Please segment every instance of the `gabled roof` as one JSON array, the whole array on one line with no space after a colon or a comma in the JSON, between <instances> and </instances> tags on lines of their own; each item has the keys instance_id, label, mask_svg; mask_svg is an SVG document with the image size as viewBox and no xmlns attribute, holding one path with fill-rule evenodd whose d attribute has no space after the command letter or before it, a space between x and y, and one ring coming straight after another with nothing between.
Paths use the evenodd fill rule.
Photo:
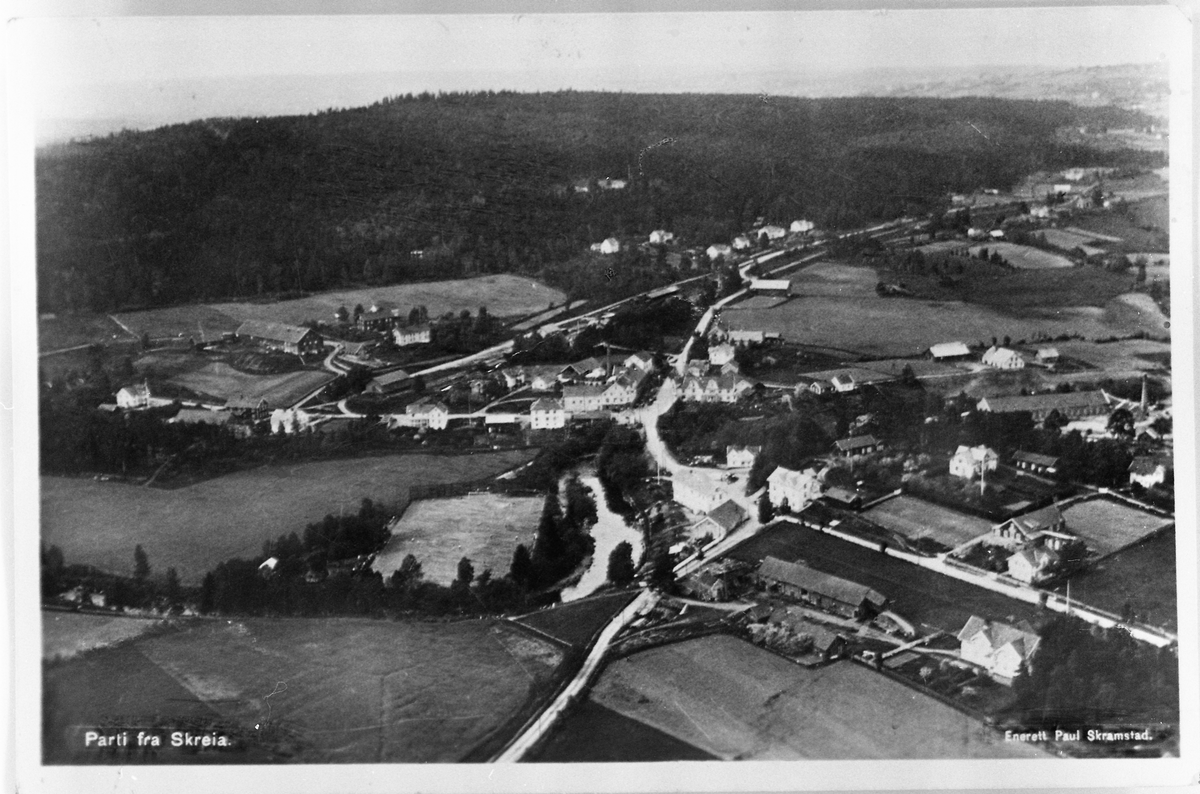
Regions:
<instances>
[{"instance_id":1,"label":"gabled roof","mask_svg":"<svg viewBox=\"0 0 1200 794\"><path fill-rule=\"evenodd\" d=\"M427 332L431 332L432 328L431 324L417 324L419 325L400 326L394 329L394 333L407 334L418 334Z\"/></svg>"},{"instance_id":2,"label":"gabled roof","mask_svg":"<svg viewBox=\"0 0 1200 794\"><path fill-rule=\"evenodd\" d=\"M1032 655L1041 639L1028 623L1022 620L1017 626L996 622L990 622L973 614L957 635L960 642L967 642L983 632L994 652L1007 645L1011 645L1023 659L1027 659Z\"/></svg>"},{"instance_id":3,"label":"gabled roof","mask_svg":"<svg viewBox=\"0 0 1200 794\"><path fill-rule=\"evenodd\" d=\"M1073 408L1108 406L1108 401L1102 391L1060 392L1043 394L1011 396L1007 397L986 397L981 399L979 404L980 410L986 404L986 410L1001 413L1026 411L1030 412L1068 409Z\"/></svg>"},{"instance_id":4,"label":"gabled roof","mask_svg":"<svg viewBox=\"0 0 1200 794\"><path fill-rule=\"evenodd\" d=\"M531 413L563 411L563 403L558 400L550 398L540 398L533 403L531 407Z\"/></svg>"},{"instance_id":5,"label":"gabled roof","mask_svg":"<svg viewBox=\"0 0 1200 794\"><path fill-rule=\"evenodd\" d=\"M1148 456L1140 456L1133 459L1128 469L1130 473L1138 475L1151 475L1156 473L1159 468L1167 469L1167 467L1162 461L1156 458Z\"/></svg>"},{"instance_id":6,"label":"gabled roof","mask_svg":"<svg viewBox=\"0 0 1200 794\"><path fill-rule=\"evenodd\" d=\"M306 335L316 333L310 329L281 323L253 320L247 320L240 325L235 334L240 337L245 336L289 343L299 343Z\"/></svg>"},{"instance_id":7,"label":"gabled roof","mask_svg":"<svg viewBox=\"0 0 1200 794\"><path fill-rule=\"evenodd\" d=\"M391 372L376 375L371 381L381 385L387 385L410 380L410 375L403 370L396 370Z\"/></svg>"},{"instance_id":8,"label":"gabled roof","mask_svg":"<svg viewBox=\"0 0 1200 794\"><path fill-rule=\"evenodd\" d=\"M850 451L878 445L879 441L872 435L864 435L836 441L835 446L841 451Z\"/></svg>"},{"instance_id":9,"label":"gabled roof","mask_svg":"<svg viewBox=\"0 0 1200 794\"><path fill-rule=\"evenodd\" d=\"M730 454L737 452L746 452L751 454L758 455L762 450L762 445L747 445L743 446L735 445L728 445L726 449L727 456Z\"/></svg>"},{"instance_id":10,"label":"gabled roof","mask_svg":"<svg viewBox=\"0 0 1200 794\"><path fill-rule=\"evenodd\" d=\"M250 396L243 393L239 393L231 396L226 402L226 407L232 409L238 410L245 409L257 409L264 405L268 404L266 398L259 396Z\"/></svg>"},{"instance_id":11,"label":"gabled roof","mask_svg":"<svg viewBox=\"0 0 1200 794\"><path fill-rule=\"evenodd\" d=\"M125 386L118 390L118 394L122 392L126 392L132 396L140 398L148 398L150 394L149 386L145 383L138 383Z\"/></svg>"},{"instance_id":12,"label":"gabled roof","mask_svg":"<svg viewBox=\"0 0 1200 794\"><path fill-rule=\"evenodd\" d=\"M935 358L965 356L971 355L968 346L964 343L959 341L934 344L929 349L930 354Z\"/></svg>"},{"instance_id":13,"label":"gabled roof","mask_svg":"<svg viewBox=\"0 0 1200 794\"><path fill-rule=\"evenodd\" d=\"M1015 461L1028 463L1039 466L1043 466L1051 468L1059 466L1059 458L1040 454L1023 451L1017 451L1013 457Z\"/></svg>"},{"instance_id":14,"label":"gabled roof","mask_svg":"<svg viewBox=\"0 0 1200 794\"><path fill-rule=\"evenodd\" d=\"M846 504L851 504L860 498L857 492L849 489L837 486L833 486L824 490L823 495L838 502Z\"/></svg>"},{"instance_id":15,"label":"gabled roof","mask_svg":"<svg viewBox=\"0 0 1200 794\"><path fill-rule=\"evenodd\" d=\"M708 513L707 518L717 524L727 532L731 531L747 519L747 512L733 500L727 500L716 508Z\"/></svg>"},{"instance_id":16,"label":"gabled roof","mask_svg":"<svg viewBox=\"0 0 1200 794\"><path fill-rule=\"evenodd\" d=\"M409 404L405 408L406 413L410 415L418 415L437 411L445 413L450 413L449 408L441 401L426 397Z\"/></svg>"},{"instance_id":17,"label":"gabled roof","mask_svg":"<svg viewBox=\"0 0 1200 794\"><path fill-rule=\"evenodd\" d=\"M816 478L816 472L812 469L807 469L801 472L777 466L768 477L766 482L785 488L802 487Z\"/></svg>"},{"instance_id":18,"label":"gabled roof","mask_svg":"<svg viewBox=\"0 0 1200 794\"><path fill-rule=\"evenodd\" d=\"M1038 510L1008 519L1005 523L1011 523L1026 534L1033 534L1050 528L1057 525L1065 519L1057 505L1050 505Z\"/></svg>"},{"instance_id":19,"label":"gabled roof","mask_svg":"<svg viewBox=\"0 0 1200 794\"><path fill-rule=\"evenodd\" d=\"M751 279L748 289L755 290L790 290L790 279Z\"/></svg>"},{"instance_id":20,"label":"gabled roof","mask_svg":"<svg viewBox=\"0 0 1200 794\"><path fill-rule=\"evenodd\" d=\"M599 397L607 390L607 386L600 384L585 384L583 385L569 385L563 387L563 396L564 400L568 398L580 398Z\"/></svg>"},{"instance_id":21,"label":"gabled roof","mask_svg":"<svg viewBox=\"0 0 1200 794\"><path fill-rule=\"evenodd\" d=\"M777 558L768 556L763 561L758 571L761 576L835 599L843 603L857 606L865 601L875 605L882 605L888 600L885 596L864 585L821 572L802 564L784 561Z\"/></svg>"},{"instance_id":22,"label":"gabled roof","mask_svg":"<svg viewBox=\"0 0 1200 794\"><path fill-rule=\"evenodd\" d=\"M994 456L997 454L985 445L981 445L974 447L968 447L965 445L960 445L957 449L954 457L957 458L961 456L965 457L969 457L972 461L977 463L985 461L988 456Z\"/></svg>"}]
</instances>

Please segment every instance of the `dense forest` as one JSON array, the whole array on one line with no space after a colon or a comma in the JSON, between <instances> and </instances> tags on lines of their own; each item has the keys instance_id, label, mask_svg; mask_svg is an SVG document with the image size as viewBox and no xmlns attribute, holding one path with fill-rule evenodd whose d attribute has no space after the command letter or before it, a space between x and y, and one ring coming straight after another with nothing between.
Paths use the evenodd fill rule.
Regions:
<instances>
[{"instance_id":1,"label":"dense forest","mask_svg":"<svg viewBox=\"0 0 1200 794\"><path fill-rule=\"evenodd\" d=\"M812 99L725 95L656 95L568 92L529 94L487 92L393 97L369 107L296 117L214 119L76 142L40 151L36 161L39 300L42 311L117 309L322 290L349 284L385 284L498 272L520 272L578 292L576 270L596 270L587 246L610 236L642 237L653 228L667 228L691 246L727 240L762 216L780 223L803 216L832 229L936 208L948 191L1009 187L1030 171L1068 166L1161 164L1159 154L1099 151L1054 141L1054 130L1068 125L1133 126L1150 120L1115 108L1078 108L1067 103L984 99ZM653 283L633 271L653 265L633 257L592 287L617 279ZM624 189L600 189L605 177L629 180Z\"/></svg>"}]
</instances>

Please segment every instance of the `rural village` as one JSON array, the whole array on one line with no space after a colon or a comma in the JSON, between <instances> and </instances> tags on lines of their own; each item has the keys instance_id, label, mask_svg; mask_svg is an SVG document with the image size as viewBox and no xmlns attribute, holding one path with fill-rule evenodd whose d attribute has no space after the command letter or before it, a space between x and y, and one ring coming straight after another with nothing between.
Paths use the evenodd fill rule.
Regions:
<instances>
[{"instance_id":1,"label":"rural village","mask_svg":"<svg viewBox=\"0 0 1200 794\"><path fill-rule=\"evenodd\" d=\"M631 268L653 269L657 281L626 296L554 288L527 274L508 273L106 313L72 337L72 313L42 312L42 576L48 697L57 698L44 730L48 763L181 762L177 753L112 744L102 756L104 695L86 696L82 664L120 664L176 704L155 719L228 736L237 752L191 751L193 761L554 761L827 758L1157 757L1178 753L1178 672L1166 168L1083 163L940 197L935 211L834 228L795 215L764 214L725 240L692 239L665 225L596 235L577 260L606 284ZM551 186L556 202L619 202L638 188L633 173L574 173ZM1072 130L1089 145L1117 138L1148 151L1165 146L1162 128ZM408 664L454 671L398 684L393 649L403 644ZM291 624L334 619L329 632L298 641ZM290 657L291 676L255 660L258 652ZM433 720L423 736L395 727L410 717ZM263 695L287 676L267 724ZM385 713L380 729L356 734L357 721ZM406 254L414 263L438 256L434 242ZM319 724L339 737L327 745L308 733ZM884 732L868 714L902 727Z\"/></svg>"}]
</instances>

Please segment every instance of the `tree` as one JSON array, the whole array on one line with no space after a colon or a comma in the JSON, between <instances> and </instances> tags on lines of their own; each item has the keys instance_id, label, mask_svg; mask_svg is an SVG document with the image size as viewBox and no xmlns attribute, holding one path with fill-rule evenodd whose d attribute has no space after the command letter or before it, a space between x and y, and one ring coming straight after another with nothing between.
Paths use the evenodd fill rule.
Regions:
<instances>
[{"instance_id":1,"label":"tree","mask_svg":"<svg viewBox=\"0 0 1200 794\"><path fill-rule=\"evenodd\" d=\"M510 569L510 576L516 584L523 588L527 588L531 585L535 573L532 559L526 544L519 544L515 549Z\"/></svg>"},{"instance_id":2,"label":"tree","mask_svg":"<svg viewBox=\"0 0 1200 794\"><path fill-rule=\"evenodd\" d=\"M148 558L142 546L139 544L135 547L134 556L135 563L134 572L134 577L139 583L145 581L148 577L151 570Z\"/></svg>"},{"instance_id":3,"label":"tree","mask_svg":"<svg viewBox=\"0 0 1200 794\"><path fill-rule=\"evenodd\" d=\"M469 587L475 576L474 567L470 560L464 556L459 561L457 567L457 574L455 584L461 587Z\"/></svg>"},{"instance_id":4,"label":"tree","mask_svg":"<svg viewBox=\"0 0 1200 794\"><path fill-rule=\"evenodd\" d=\"M759 498L757 506L758 515L758 519L761 524L768 524L774 517L774 508L771 502L767 491L765 489Z\"/></svg>"},{"instance_id":5,"label":"tree","mask_svg":"<svg viewBox=\"0 0 1200 794\"><path fill-rule=\"evenodd\" d=\"M148 350L151 346L151 338L148 331L144 331L141 335L140 339L140 343L143 350Z\"/></svg>"},{"instance_id":6,"label":"tree","mask_svg":"<svg viewBox=\"0 0 1200 794\"><path fill-rule=\"evenodd\" d=\"M335 313L336 320L340 323L346 323L349 318L349 313L345 306L340 306Z\"/></svg>"},{"instance_id":7,"label":"tree","mask_svg":"<svg viewBox=\"0 0 1200 794\"><path fill-rule=\"evenodd\" d=\"M422 566L413 554L408 554L403 559L400 566L393 574L390 581L391 586L401 590L411 592L419 586L423 577Z\"/></svg>"},{"instance_id":8,"label":"tree","mask_svg":"<svg viewBox=\"0 0 1200 794\"><path fill-rule=\"evenodd\" d=\"M1118 435L1129 436L1133 436L1135 431L1134 424L1134 419L1132 414L1127 408L1117 408L1110 416L1107 427L1109 432Z\"/></svg>"},{"instance_id":9,"label":"tree","mask_svg":"<svg viewBox=\"0 0 1200 794\"><path fill-rule=\"evenodd\" d=\"M674 569L674 565L666 545L660 544L652 559L650 582L655 588L665 593L669 593L673 591L676 579Z\"/></svg>"},{"instance_id":10,"label":"tree","mask_svg":"<svg viewBox=\"0 0 1200 794\"><path fill-rule=\"evenodd\" d=\"M630 543L622 540L612 551L609 556L607 572L607 580L617 586L627 585L633 581L635 574L635 570L632 555L632 548Z\"/></svg>"},{"instance_id":11,"label":"tree","mask_svg":"<svg viewBox=\"0 0 1200 794\"><path fill-rule=\"evenodd\" d=\"M214 574L208 571L203 578L202 583L199 606L199 611L203 614L208 614L214 611L216 583Z\"/></svg>"},{"instance_id":12,"label":"tree","mask_svg":"<svg viewBox=\"0 0 1200 794\"><path fill-rule=\"evenodd\" d=\"M425 393L426 387L425 381L423 377L419 375L412 377L412 389L414 394L420 395Z\"/></svg>"},{"instance_id":13,"label":"tree","mask_svg":"<svg viewBox=\"0 0 1200 794\"><path fill-rule=\"evenodd\" d=\"M166 574L166 596L168 601L171 606L178 604L180 600L181 591L179 578L175 567L168 567Z\"/></svg>"},{"instance_id":14,"label":"tree","mask_svg":"<svg viewBox=\"0 0 1200 794\"><path fill-rule=\"evenodd\" d=\"M354 322L357 324L360 318L365 312L364 306L360 303L355 305L353 315Z\"/></svg>"}]
</instances>

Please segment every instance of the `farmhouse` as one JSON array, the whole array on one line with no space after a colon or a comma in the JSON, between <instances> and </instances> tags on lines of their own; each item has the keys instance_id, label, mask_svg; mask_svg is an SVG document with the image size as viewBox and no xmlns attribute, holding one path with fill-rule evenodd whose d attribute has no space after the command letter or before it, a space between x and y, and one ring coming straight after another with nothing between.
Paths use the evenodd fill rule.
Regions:
<instances>
[{"instance_id":1,"label":"farmhouse","mask_svg":"<svg viewBox=\"0 0 1200 794\"><path fill-rule=\"evenodd\" d=\"M1019 451L1014 454L1013 462L1018 469L1040 475L1052 475L1057 474L1059 463L1059 458L1023 451Z\"/></svg>"},{"instance_id":2,"label":"farmhouse","mask_svg":"<svg viewBox=\"0 0 1200 794\"><path fill-rule=\"evenodd\" d=\"M560 368L553 366L543 366L539 367L528 367L525 371L531 390L539 392L554 390L559 383L559 376Z\"/></svg>"},{"instance_id":3,"label":"farmhouse","mask_svg":"<svg viewBox=\"0 0 1200 794\"><path fill-rule=\"evenodd\" d=\"M800 388L805 388L802 384L807 384L806 388L815 394L838 393L847 393L855 391L861 387L894 380L894 376L883 372L864 368L853 367L805 373L799 377Z\"/></svg>"},{"instance_id":4,"label":"farmhouse","mask_svg":"<svg viewBox=\"0 0 1200 794\"><path fill-rule=\"evenodd\" d=\"M625 368L635 367L645 372L651 372L655 370L656 366L653 353L649 351L638 351L627 357L622 363Z\"/></svg>"},{"instance_id":5,"label":"farmhouse","mask_svg":"<svg viewBox=\"0 0 1200 794\"><path fill-rule=\"evenodd\" d=\"M786 279L752 279L749 285L749 289L752 294L783 297L787 297L790 293L790 280Z\"/></svg>"},{"instance_id":6,"label":"farmhouse","mask_svg":"<svg viewBox=\"0 0 1200 794\"><path fill-rule=\"evenodd\" d=\"M403 370L396 370L391 372L377 375L368 382L363 391L374 394L390 394L406 390L412 386L412 380L408 373Z\"/></svg>"},{"instance_id":7,"label":"farmhouse","mask_svg":"<svg viewBox=\"0 0 1200 794\"><path fill-rule=\"evenodd\" d=\"M977 410L985 412L1002 413L1029 412L1035 422L1043 422L1051 413L1056 411L1066 419L1074 419L1105 414L1109 407L1108 401L1103 391L1085 391L1081 392L1053 393L1004 397L984 397L977 405Z\"/></svg>"},{"instance_id":8,"label":"farmhouse","mask_svg":"<svg viewBox=\"0 0 1200 794\"><path fill-rule=\"evenodd\" d=\"M714 510L723 503L728 500L728 496L721 490L715 487L712 482L705 478L684 472L676 475L672 478L673 494L673 501L695 512L706 513Z\"/></svg>"},{"instance_id":9,"label":"farmhouse","mask_svg":"<svg viewBox=\"0 0 1200 794\"><path fill-rule=\"evenodd\" d=\"M1137 483L1146 489L1165 482L1168 468L1161 460L1147 456L1140 456L1135 458L1129 467L1130 484Z\"/></svg>"},{"instance_id":10,"label":"farmhouse","mask_svg":"<svg viewBox=\"0 0 1200 794\"><path fill-rule=\"evenodd\" d=\"M666 244L672 242L674 239L674 234L671 232L663 230L653 230L649 236L649 242L652 244Z\"/></svg>"},{"instance_id":11,"label":"farmhouse","mask_svg":"<svg viewBox=\"0 0 1200 794\"><path fill-rule=\"evenodd\" d=\"M621 373L603 392L603 402L605 406L620 406L629 405L635 402L642 386L646 381L647 373L637 369L631 369Z\"/></svg>"},{"instance_id":12,"label":"farmhouse","mask_svg":"<svg viewBox=\"0 0 1200 794\"><path fill-rule=\"evenodd\" d=\"M972 353L965 343L958 341L935 344L928 349L928 354L932 359L940 361L962 359L969 357Z\"/></svg>"},{"instance_id":13,"label":"farmhouse","mask_svg":"<svg viewBox=\"0 0 1200 794\"><path fill-rule=\"evenodd\" d=\"M397 327L392 330L392 334L394 342L398 347L402 347L420 344L427 344L432 342L432 330L430 325L424 324L411 326L401 327Z\"/></svg>"},{"instance_id":14,"label":"farmhouse","mask_svg":"<svg viewBox=\"0 0 1200 794\"><path fill-rule=\"evenodd\" d=\"M857 436L846 439L838 440L835 444L836 449L845 457L851 457L857 455L870 454L882 448L881 442L871 435L865 435L863 436Z\"/></svg>"},{"instance_id":15,"label":"farmhouse","mask_svg":"<svg viewBox=\"0 0 1200 794\"><path fill-rule=\"evenodd\" d=\"M757 457L761 452L762 446L732 446L727 446L726 453L726 461L728 466L736 468L743 467L752 467Z\"/></svg>"},{"instance_id":16,"label":"farmhouse","mask_svg":"<svg viewBox=\"0 0 1200 794\"><path fill-rule=\"evenodd\" d=\"M1037 363L1049 366L1054 365L1059 359L1059 354L1058 349L1051 347L1037 349L1035 358Z\"/></svg>"},{"instance_id":17,"label":"farmhouse","mask_svg":"<svg viewBox=\"0 0 1200 794\"><path fill-rule=\"evenodd\" d=\"M606 255L617 254L621 249L620 241L616 238L610 237L599 243L591 245L592 251Z\"/></svg>"},{"instance_id":18,"label":"farmhouse","mask_svg":"<svg viewBox=\"0 0 1200 794\"><path fill-rule=\"evenodd\" d=\"M1055 551L1060 551L1080 539L1068 531L1065 518L1060 509L1055 505L1051 505L1020 516L1013 517L993 526L992 536L1006 546L1033 544L1046 546Z\"/></svg>"},{"instance_id":19,"label":"farmhouse","mask_svg":"<svg viewBox=\"0 0 1200 794\"><path fill-rule=\"evenodd\" d=\"M135 384L121 388L116 394L116 405L121 408L126 409L131 409L148 407L150 399L150 391L147 383Z\"/></svg>"},{"instance_id":20,"label":"farmhouse","mask_svg":"<svg viewBox=\"0 0 1200 794\"><path fill-rule=\"evenodd\" d=\"M708 568L704 568L684 579L679 584L681 590L685 595L705 601L722 601L726 599L727 591L722 573Z\"/></svg>"},{"instance_id":21,"label":"farmhouse","mask_svg":"<svg viewBox=\"0 0 1200 794\"><path fill-rule=\"evenodd\" d=\"M732 244L733 250L743 251L752 248L753 244L749 237L743 235L739 235L733 240Z\"/></svg>"},{"instance_id":22,"label":"farmhouse","mask_svg":"<svg viewBox=\"0 0 1200 794\"><path fill-rule=\"evenodd\" d=\"M858 619L872 617L882 611L887 603L887 598L869 587L819 571L802 564L785 561L769 556L764 559L756 573L759 586L811 604L819 609Z\"/></svg>"},{"instance_id":23,"label":"farmhouse","mask_svg":"<svg viewBox=\"0 0 1200 794\"><path fill-rule=\"evenodd\" d=\"M236 336L271 350L278 350L297 355L311 355L320 353L323 347L322 337L311 329L281 323L252 320L247 320L236 330Z\"/></svg>"},{"instance_id":24,"label":"farmhouse","mask_svg":"<svg viewBox=\"0 0 1200 794\"><path fill-rule=\"evenodd\" d=\"M731 345L726 343L722 343L709 348L708 355L709 364L715 366L720 366L733 361L735 354L735 348Z\"/></svg>"},{"instance_id":25,"label":"farmhouse","mask_svg":"<svg viewBox=\"0 0 1200 794\"><path fill-rule=\"evenodd\" d=\"M449 408L443 403L426 397L406 406L405 412L414 427L439 430L447 428L450 413Z\"/></svg>"},{"instance_id":26,"label":"farmhouse","mask_svg":"<svg viewBox=\"0 0 1200 794\"><path fill-rule=\"evenodd\" d=\"M748 515L742 507L732 500L726 500L711 511L693 527L696 533L712 534L713 540L721 540L747 519Z\"/></svg>"},{"instance_id":27,"label":"farmhouse","mask_svg":"<svg viewBox=\"0 0 1200 794\"><path fill-rule=\"evenodd\" d=\"M358 318L358 325L365 330L374 331L381 331L386 330L394 326L398 320L398 309L382 309L362 313Z\"/></svg>"},{"instance_id":28,"label":"farmhouse","mask_svg":"<svg viewBox=\"0 0 1200 794\"><path fill-rule=\"evenodd\" d=\"M270 410L266 398L249 396L244 394L238 394L229 398L226 402L226 407L232 412L235 417L256 422L265 418Z\"/></svg>"},{"instance_id":29,"label":"farmhouse","mask_svg":"<svg viewBox=\"0 0 1200 794\"><path fill-rule=\"evenodd\" d=\"M548 398L542 398L535 401L531 408L531 429L558 429L565 427L565 412L563 403L559 400Z\"/></svg>"},{"instance_id":30,"label":"farmhouse","mask_svg":"<svg viewBox=\"0 0 1200 794\"><path fill-rule=\"evenodd\" d=\"M725 244L713 244L706 249L706 253L710 260L716 260L723 257L728 259L732 254L732 250L730 246Z\"/></svg>"},{"instance_id":31,"label":"farmhouse","mask_svg":"<svg viewBox=\"0 0 1200 794\"><path fill-rule=\"evenodd\" d=\"M767 338L766 332L759 330L732 330L724 332L724 340L736 347L743 347L755 344L762 344Z\"/></svg>"},{"instance_id":32,"label":"farmhouse","mask_svg":"<svg viewBox=\"0 0 1200 794\"><path fill-rule=\"evenodd\" d=\"M319 417L299 409L276 409L271 412L270 418L271 430L272 434L293 434L309 429L319 422Z\"/></svg>"},{"instance_id":33,"label":"farmhouse","mask_svg":"<svg viewBox=\"0 0 1200 794\"><path fill-rule=\"evenodd\" d=\"M770 225L760 228L757 232L757 236L760 241L764 238L772 241L784 238L788 232L780 226Z\"/></svg>"},{"instance_id":34,"label":"farmhouse","mask_svg":"<svg viewBox=\"0 0 1200 794\"><path fill-rule=\"evenodd\" d=\"M793 221L790 226L790 232L795 233L806 233L812 231L814 228L814 224L810 221L801 219Z\"/></svg>"},{"instance_id":35,"label":"farmhouse","mask_svg":"<svg viewBox=\"0 0 1200 794\"><path fill-rule=\"evenodd\" d=\"M1045 546L1027 545L1009 557L1007 561L1007 572L1010 577L1027 584L1039 584L1053 577L1061 564L1061 557L1053 550Z\"/></svg>"},{"instance_id":36,"label":"farmhouse","mask_svg":"<svg viewBox=\"0 0 1200 794\"><path fill-rule=\"evenodd\" d=\"M817 472L812 467L801 472L777 467L767 479L769 501L777 508L786 505L793 512L799 512L822 494Z\"/></svg>"},{"instance_id":37,"label":"farmhouse","mask_svg":"<svg viewBox=\"0 0 1200 794\"><path fill-rule=\"evenodd\" d=\"M1025 368L1025 361L1017 352L1007 348L992 346L983 354L982 363L989 367L1008 370Z\"/></svg>"},{"instance_id":38,"label":"farmhouse","mask_svg":"<svg viewBox=\"0 0 1200 794\"><path fill-rule=\"evenodd\" d=\"M1010 686L1023 663L1028 667L1040 641L1039 637L1028 623L1023 621L1015 626L986 620L973 615L958 634L961 658L984 667L995 679Z\"/></svg>"},{"instance_id":39,"label":"farmhouse","mask_svg":"<svg viewBox=\"0 0 1200 794\"><path fill-rule=\"evenodd\" d=\"M603 385L588 385L564 386L563 391L563 402L565 410L572 413L602 409L605 405L605 393L608 388Z\"/></svg>"},{"instance_id":40,"label":"farmhouse","mask_svg":"<svg viewBox=\"0 0 1200 794\"><path fill-rule=\"evenodd\" d=\"M960 445L950 461L949 472L953 476L968 480L983 476L986 471L993 471L997 468L999 457L995 451L983 445L972 447Z\"/></svg>"}]
</instances>

